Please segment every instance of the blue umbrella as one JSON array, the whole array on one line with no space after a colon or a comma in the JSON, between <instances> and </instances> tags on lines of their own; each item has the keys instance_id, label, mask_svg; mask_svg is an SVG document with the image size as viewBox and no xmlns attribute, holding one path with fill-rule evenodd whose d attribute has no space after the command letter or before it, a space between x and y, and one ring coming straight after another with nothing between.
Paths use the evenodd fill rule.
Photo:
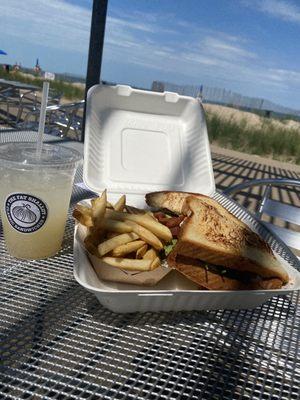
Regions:
<instances>
[{"instance_id":1,"label":"blue umbrella","mask_svg":"<svg viewBox=\"0 0 300 400\"><path fill-rule=\"evenodd\" d=\"M0 49L0 55L6 55L8 54L4 51Z\"/></svg>"}]
</instances>

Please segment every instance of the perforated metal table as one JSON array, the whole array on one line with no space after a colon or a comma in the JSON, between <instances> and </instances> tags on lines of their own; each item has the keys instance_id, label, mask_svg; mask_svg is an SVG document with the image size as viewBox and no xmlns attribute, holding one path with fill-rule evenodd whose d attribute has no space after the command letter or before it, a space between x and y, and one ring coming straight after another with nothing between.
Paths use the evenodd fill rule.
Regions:
<instances>
[{"instance_id":1,"label":"perforated metal table","mask_svg":"<svg viewBox=\"0 0 300 400\"><path fill-rule=\"evenodd\" d=\"M70 214L67 226L63 250L56 256L43 261L20 261L10 257L5 250L1 228L0 237L1 311L1 348L0 399L212 399L299 399L300 366L299 355L300 315L297 292L291 296L275 297L262 306L253 310L230 311L129 314L125 315L115 314L101 307L95 298L80 287L73 279L73 258L72 254L73 224ZM17 140L33 140L35 136L32 132L0 132L0 141ZM85 197L91 194L75 187L72 198L72 204ZM287 259L288 255L277 243L277 250ZM81 180L81 169L75 179Z\"/></svg>"}]
</instances>

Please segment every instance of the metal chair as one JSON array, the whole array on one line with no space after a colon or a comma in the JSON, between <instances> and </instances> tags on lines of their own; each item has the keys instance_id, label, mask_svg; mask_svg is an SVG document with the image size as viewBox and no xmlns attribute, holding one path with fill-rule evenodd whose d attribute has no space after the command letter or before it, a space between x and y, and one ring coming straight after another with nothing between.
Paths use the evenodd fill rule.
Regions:
<instances>
[{"instance_id":1,"label":"metal chair","mask_svg":"<svg viewBox=\"0 0 300 400\"><path fill-rule=\"evenodd\" d=\"M300 187L300 180L290 179L260 179L247 181L240 184L227 188L224 192L227 195L232 196L241 191L247 188L258 186L265 186L265 189L262 195L257 212L255 216L261 220L264 214L265 214L271 217L279 218L284 221L299 226L300 228L300 207L292 206L270 198L271 190L273 186L296 187ZM300 232L282 227L269 222L261 221L265 225L278 237L286 244L297 252L300 251Z\"/></svg>"},{"instance_id":2,"label":"metal chair","mask_svg":"<svg viewBox=\"0 0 300 400\"><path fill-rule=\"evenodd\" d=\"M22 124L22 120L28 118L29 114L34 115L33 119L37 124L39 115L40 103L40 99L36 92L26 93L20 93L20 101L18 113L16 119L16 124ZM62 97L62 93L59 93L50 88L48 98L48 106L59 105ZM24 113L25 117L23 119L22 117Z\"/></svg>"},{"instance_id":3,"label":"metal chair","mask_svg":"<svg viewBox=\"0 0 300 400\"><path fill-rule=\"evenodd\" d=\"M78 114L83 110L84 104L84 100L81 101L75 103L71 103L60 105L53 105L47 106L46 111L46 120L45 131L50 134L62 137L66 137L77 140L81 140L82 122L82 116ZM18 127L24 129L37 129L38 123L38 117L40 112L39 108L38 108L27 113L22 123L18 124Z\"/></svg>"},{"instance_id":4,"label":"metal chair","mask_svg":"<svg viewBox=\"0 0 300 400\"><path fill-rule=\"evenodd\" d=\"M61 105L57 105L49 106L49 111L48 127L56 127L60 132L59 137L68 137L76 140L80 140L81 138L82 127L83 111L85 101L83 100L78 102ZM82 115L78 115L81 113L82 111Z\"/></svg>"},{"instance_id":5,"label":"metal chair","mask_svg":"<svg viewBox=\"0 0 300 400\"><path fill-rule=\"evenodd\" d=\"M20 93L20 98L18 112L16 118L16 126L22 119L22 114L25 112L33 111L37 109L38 105L38 97L36 92L32 93Z\"/></svg>"},{"instance_id":6,"label":"metal chair","mask_svg":"<svg viewBox=\"0 0 300 400\"><path fill-rule=\"evenodd\" d=\"M27 112L33 110L37 108L38 99L37 92L39 88L37 86L16 81L10 81L0 79L0 109L2 116L4 115L6 123L12 126L16 127L21 120L22 115L23 111ZM7 111L5 112L3 108L3 104Z\"/></svg>"},{"instance_id":7,"label":"metal chair","mask_svg":"<svg viewBox=\"0 0 300 400\"><path fill-rule=\"evenodd\" d=\"M0 108L3 120L4 119L6 123L7 124L12 125L15 121L16 118L12 115L11 114L11 108L17 109L18 111L20 103L20 98L19 91L13 88L9 87L8 87L3 90L0 91ZM5 108L5 112L1 106L2 104Z\"/></svg>"}]
</instances>

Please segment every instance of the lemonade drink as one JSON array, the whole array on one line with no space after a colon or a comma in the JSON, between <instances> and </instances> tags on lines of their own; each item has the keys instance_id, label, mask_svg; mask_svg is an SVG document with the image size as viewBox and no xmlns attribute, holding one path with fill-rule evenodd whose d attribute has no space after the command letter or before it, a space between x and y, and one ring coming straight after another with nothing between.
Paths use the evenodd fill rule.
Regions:
<instances>
[{"instance_id":1,"label":"lemonade drink","mask_svg":"<svg viewBox=\"0 0 300 400\"><path fill-rule=\"evenodd\" d=\"M44 145L41 159L36 159L35 152L35 144L29 143L15 143L0 145L0 207L6 245L10 254L18 258L31 259L45 258L54 255L60 250L67 216L75 169L80 157L79 152L60 146Z\"/></svg>"}]
</instances>

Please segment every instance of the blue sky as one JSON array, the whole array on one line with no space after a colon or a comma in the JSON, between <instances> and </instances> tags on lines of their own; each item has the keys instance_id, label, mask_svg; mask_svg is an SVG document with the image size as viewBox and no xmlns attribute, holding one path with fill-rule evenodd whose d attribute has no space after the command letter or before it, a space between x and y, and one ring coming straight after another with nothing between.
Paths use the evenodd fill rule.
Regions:
<instances>
[{"instance_id":1,"label":"blue sky","mask_svg":"<svg viewBox=\"0 0 300 400\"><path fill-rule=\"evenodd\" d=\"M165 80L176 83L189 84L202 84L230 89L249 96L262 97L300 110L300 1L292 0L115 0L109 0L109 5L102 72L102 79L146 87L150 87L153 80ZM1 19L0 30L0 47L10 54L6 57L0 56L1 62L13 63L18 60L25 66L32 66L38 56L43 69L55 72L67 72L81 75L85 75L86 67L92 0L0 0Z\"/></svg>"}]
</instances>

